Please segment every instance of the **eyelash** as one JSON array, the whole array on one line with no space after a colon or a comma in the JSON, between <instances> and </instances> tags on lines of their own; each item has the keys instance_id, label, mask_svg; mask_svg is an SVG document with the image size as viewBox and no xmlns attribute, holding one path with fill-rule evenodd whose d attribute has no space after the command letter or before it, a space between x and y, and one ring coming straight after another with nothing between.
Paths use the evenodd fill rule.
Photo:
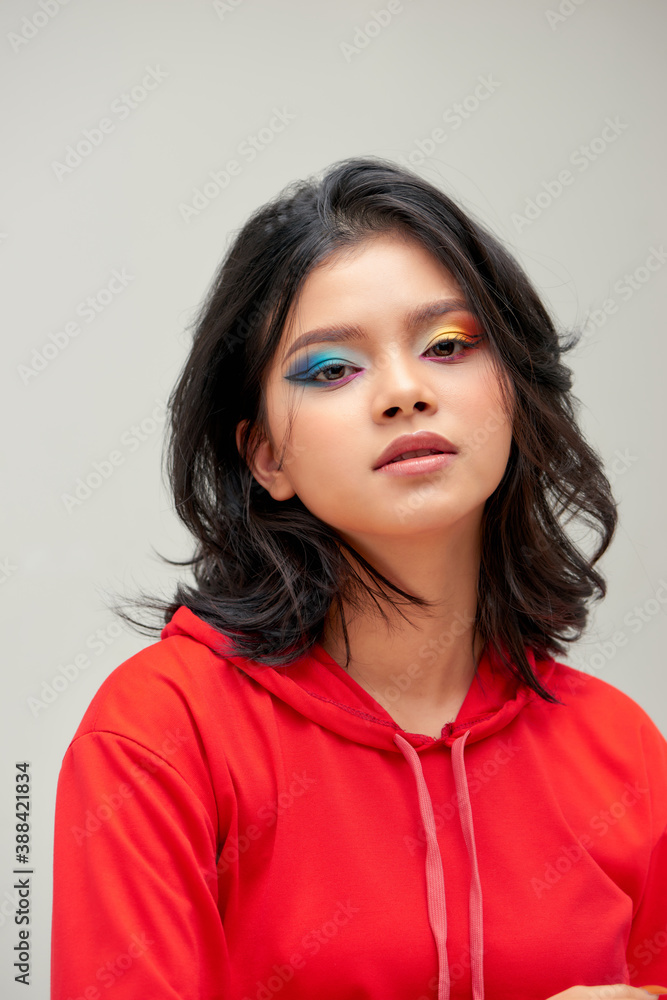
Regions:
<instances>
[{"instance_id":1,"label":"eyelash","mask_svg":"<svg viewBox=\"0 0 667 1000\"><path fill-rule=\"evenodd\" d=\"M331 380L327 379L317 379L317 375L328 370L350 367L357 367L345 362L335 363L331 359L302 372L298 372L287 377L290 381L330 385L340 385L350 380L354 375ZM466 355L477 347L482 338L481 336L473 338L466 336L454 336L452 337L442 337L433 342L426 350L428 351L441 344L459 344L463 349L458 354L438 357L434 359L440 362L452 363L452 359L458 359Z\"/></svg>"}]
</instances>

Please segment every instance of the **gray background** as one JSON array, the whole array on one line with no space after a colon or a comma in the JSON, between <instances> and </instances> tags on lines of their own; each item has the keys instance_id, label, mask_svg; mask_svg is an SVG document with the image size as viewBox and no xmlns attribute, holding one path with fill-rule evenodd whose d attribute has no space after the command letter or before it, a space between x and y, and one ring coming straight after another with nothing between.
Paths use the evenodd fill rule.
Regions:
<instances>
[{"instance_id":1,"label":"gray background","mask_svg":"<svg viewBox=\"0 0 667 1000\"><path fill-rule=\"evenodd\" d=\"M348 155L375 154L403 162L454 195L506 242L532 276L561 327L586 322L586 336L571 359L583 428L606 462L620 506L621 528L601 567L609 582L609 597L594 609L586 637L560 659L605 679L638 701L667 734L667 686L663 665L667 571L663 514L665 303L664 143L655 133L662 118L664 3L641 0L435 2L431 0L368 3L249 0L144 2L87 0L5 0L0 11L5 152L0 214L5 362L2 368L4 508L0 579L5 620L0 788L0 978L4 997L27 995L13 981L13 773L16 760L30 760L33 778L33 996L48 996L53 809L60 760L91 698L110 671L151 640L118 629L105 605L106 592L146 590L170 594L177 571L161 564L154 550L176 559L190 554L188 538L177 522L160 478L162 408L188 350L188 325L233 234L253 210L289 183ZM195 214L183 209L231 158L242 166L223 189L212 184ZM62 170L65 155L105 118L111 123L80 162ZM108 475L78 503L67 499L98 464ZM105 292L115 270L125 275L125 287ZM254 134L262 147L251 161L244 142ZM288 121L279 132L268 129L277 108ZM527 201L540 195L533 220L525 219ZM92 295L99 310L90 321L84 301ZM136 90L150 69L152 91ZM566 169L572 181L558 190L557 177Z\"/></svg>"}]
</instances>

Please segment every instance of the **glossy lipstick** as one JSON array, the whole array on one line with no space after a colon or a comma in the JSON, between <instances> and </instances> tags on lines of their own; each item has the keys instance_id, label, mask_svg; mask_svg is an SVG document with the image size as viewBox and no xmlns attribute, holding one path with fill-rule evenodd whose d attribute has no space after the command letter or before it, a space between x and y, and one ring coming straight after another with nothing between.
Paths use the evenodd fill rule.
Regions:
<instances>
[{"instance_id":1,"label":"glossy lipstick","mask_svg":"<svg viewBox=\"0 0 667 1000\"><path fill-rule=\"evenodd\" d=\"M394 440L381 454L373 467L377 471L392 475L416 475L425 474L444 467L452 462L458 450L452 443L442 436L434 433L421 431L416 433L402 435ZM414 456L413 452L422 453Z\"/></svg>"}]
</instances>

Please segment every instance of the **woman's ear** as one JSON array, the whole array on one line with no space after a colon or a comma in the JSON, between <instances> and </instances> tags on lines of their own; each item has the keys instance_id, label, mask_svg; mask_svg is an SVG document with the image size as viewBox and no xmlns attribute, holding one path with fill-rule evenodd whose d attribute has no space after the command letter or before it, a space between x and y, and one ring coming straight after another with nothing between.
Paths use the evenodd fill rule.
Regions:
<instances>
[{"instance_id":1,"label":"woman's ear","mask_svg":"<svg viewBox=\"0 0 667 1000\"><path fill-rule=\"evenodd\" d=\"M256 440L258 443L251 460L248 465L256 481L268 491L274 500L287 500L296 494L291 484L284 469L280 467L273 446L264 433L255 429L251 433L248 444L249 452L252 453ZM242 436L248 423L247 418L237 423L236 432L236 444L240 455L245 460L242 448Z\"/></svg>"}]
</instances>

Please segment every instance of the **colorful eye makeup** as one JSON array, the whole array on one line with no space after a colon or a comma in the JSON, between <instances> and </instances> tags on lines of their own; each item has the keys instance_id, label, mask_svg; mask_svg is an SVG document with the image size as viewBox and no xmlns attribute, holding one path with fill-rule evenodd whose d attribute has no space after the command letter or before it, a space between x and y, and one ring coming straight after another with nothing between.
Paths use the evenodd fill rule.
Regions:
<instances>
[{"instance_id":1,"label":"colorful eye makeup","mask_svg":"<svg viewBox=\"0 0 667 1000\"><path fill-rule=\"evenodd\" d=\"M466 355L472 350L484 339L483 334L476 332L464 332L459 328L451 330L445 329L438 331L436 337L425 351L425 355L432 350L436 350L435 359L444 360L454 360ZM456 350L457 345L461 350Z\"/></svg>"},{"instance_id":2,"label":"colorful eye makeup","mask_svg":"<svg viewBox=\"0 0 667 1000\"><path fill-rule=\"evenodd\" d=\"M439 329L421 356L444 364L455 364L469 355L486 338L473 318L467 321L449 325ZM331 352L321 351L306 356L311 363L303 368L303 358L298 361L284 377L293 383L323 385L342 385L354 378L364 368Z\"/></svg>"},{"instance_id":3,"label":"colorful eye makeup","mask_svg":"<svg viewBox=\"0 0 667 1000\"><path fill-rule=\"evenodd\" d=\"M315 353L311 364L305 370L300 370L299 364L284 377L289 381L300 383L320 383L339 384L344 381L348 381L352 376L348 374L346 378L343 373L352 369L356 372L362 369L349 362L334 355L321 353Z\"/></svg>"}]
</instances>

